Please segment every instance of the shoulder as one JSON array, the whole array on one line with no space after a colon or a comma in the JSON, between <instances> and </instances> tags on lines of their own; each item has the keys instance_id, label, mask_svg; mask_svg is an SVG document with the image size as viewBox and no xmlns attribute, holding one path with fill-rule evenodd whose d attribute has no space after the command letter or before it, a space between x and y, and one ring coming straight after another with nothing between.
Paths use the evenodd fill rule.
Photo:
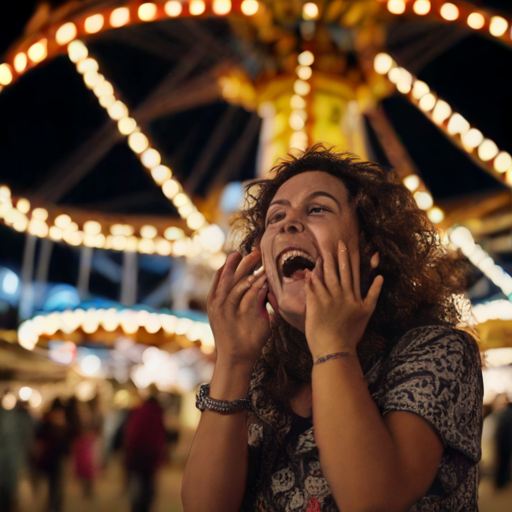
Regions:
<instances>
[{"instance_id":1,"label":"shoulder","mask_svg":"<svg viewBox=\"0 0 512 512\"><path fill-rule=\"evenodd\" d=\"M430 325L412 329L403 335L397 342L389 356L390 362L400 362L404 360L412 361L416 360L449 361L455 364L459 362L471 367L481 369L481 363L479 347L475 339L469 333L453 327L440 325Z\"/></svg>"}]
</instances>

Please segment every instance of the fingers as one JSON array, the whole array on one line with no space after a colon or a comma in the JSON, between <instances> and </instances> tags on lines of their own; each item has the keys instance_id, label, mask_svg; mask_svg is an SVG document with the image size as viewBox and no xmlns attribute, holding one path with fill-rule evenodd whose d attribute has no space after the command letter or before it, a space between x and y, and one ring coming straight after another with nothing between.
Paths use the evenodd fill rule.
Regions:
<instances>
[{"instance_id":1,"label":"fingers","mask_svg":"<svg viewBox=\"0 0 512 512\"><path fill-rule=\"evenodd\" d=\"M357 303L361 303L362 298L361 295L360 272L360 255L358 250L353 250L348 252L351 269L354 297Z\"/></svg>"},{"instance_id":2,"label":"fingers","mask_svg":"<svg viewBox=\"0 0 512 512\"><path fill-rule=\"evenodd\" d=\"M365 308L371 317L375 309L377 304L378 298L381 292L384 280L383 276L378 275L374 280L363 303Z\"/></svg>"},{"instance_id":3,"label":"fingers","mask_svg":"<svg viewBox=\"0 0 512 512\"><path fill-rule=\"evenodd\" d=\"M249 281L249 285L246 290L240 297L240 304L239 309L242 314L254 308L258 307L258 311L265 301L268 290L268 285L266 281L266 276L263 274L258 277L255 277L254 280L250 280L251 275L248 279ZM237 300L234 296L232 300Z\"/></svg>"},{"instance_id":4,"label":"fingers","mask_svg":"<svg viewBox=\"0 0 512 512\"><path fill-rule=\"evenodd\" d=\"M342 289L351 296L354 296L353 281L352 271L350 259L349 255L348 250L344 243L340 240L338 243L338 261L341 284Z\"/></svg>"},{"instance_id":5,"label":"fingers","mask_svg":"<svg viewBox=\"0 0 512 512\"><path fill-rule=\"evenodd\" d=\"M370 261L370 265L372 269L374 269L378 267L380 263L380 256L378 252L376 252L372 257Z\"/></svg>"},{"instance_id":6,"label":"fingers","mask_svg":"<svg viewBox=\"0 0 512 512\"><path fill-rule=\"evenodd\" d=\"M329 251L324 254L324 263L325 279L324 283L326 287L331 294L334 294L340 290L340 279L337 266L334 257Z\"/></svg>"},{"instance_id":7,"label":"fingers","mask_svg":"<svg viewBox=\"0 0 512 512\"><path fill-rule=\"evenodd\" d=\"M224 265L218 269L214 274L210 287L207 298L207 306L208 308L215 295L222 273L224 269Z\"/></svg>"},{"instance_id":8,"label":"fingers","mask_svg":"<svg viewBox=\"0 0 512 512\"><path fill-rule=\"evenodd\" d=\"M254 249L251 253L246 256L239 264L234 276L233 280L233 284L235 284L243 277L247 275L256 264L260 261L261 257L261 251L258 249Z\"/></svg>"},{"instance_id":9,"label":"fingers","mask_svg":"<svg viewBox=\"0 0 512 512\"><path fill-rule=\"evenodd\" d=\"M251 275L246 278L241 280L233 289L228 298L229 302L234 306L238 306L240 313L244 313L256 306L259 293L266 283L266 274L262 274L258 277Z\"/></svg>"}]
</instances>

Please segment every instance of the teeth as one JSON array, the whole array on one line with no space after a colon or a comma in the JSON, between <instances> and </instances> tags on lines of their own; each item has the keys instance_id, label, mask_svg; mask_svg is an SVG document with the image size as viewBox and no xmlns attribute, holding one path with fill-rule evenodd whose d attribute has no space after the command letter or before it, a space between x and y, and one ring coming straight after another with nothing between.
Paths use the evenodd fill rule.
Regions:
<instances>
[{"instance_id":1,"label":"teeth","mask_svg":"<svg viewBox=\"0 0 512 512\"><path fill-rule=\"evenodd\" d=\"M313 263L315 263L315 260L307 253L303 251L299 250L292 250L285 252L280 258L280 265L281 269L282 267L287 260L293 257L297 257L300 256L312 262Z\"/></svg>"}]
</instances>

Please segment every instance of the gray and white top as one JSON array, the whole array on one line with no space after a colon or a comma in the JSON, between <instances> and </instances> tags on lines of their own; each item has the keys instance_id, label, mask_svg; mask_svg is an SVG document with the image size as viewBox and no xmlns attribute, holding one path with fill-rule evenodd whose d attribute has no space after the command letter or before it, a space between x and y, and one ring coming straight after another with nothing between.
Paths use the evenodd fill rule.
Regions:
<instances>
[{"instance_id":1,"label":"gray and white top","mask_svg":"<svg viewBox=\"0 0 512 512\"><path fill-rule=\"evenodd\" d=\"M425 326L408 331L397 343L388 357L377 362L365 375L371 395L383 416L391 411L407 411L420 415L438 432L446 446L434 481L427 494L411 508L409 512L477 512L478 465L481 455L482 406L483 388L481 366L478 345L470 335L460 330L442 326ZM246 493L241 512L339 512L320 465L318 451L314 439L314 428L311 419L285 413L265 394L261 385L264 375L263 366L256 364L250 386L250 394L255 412L248 413L249 474Z\"/></svg>"}]
</instances>

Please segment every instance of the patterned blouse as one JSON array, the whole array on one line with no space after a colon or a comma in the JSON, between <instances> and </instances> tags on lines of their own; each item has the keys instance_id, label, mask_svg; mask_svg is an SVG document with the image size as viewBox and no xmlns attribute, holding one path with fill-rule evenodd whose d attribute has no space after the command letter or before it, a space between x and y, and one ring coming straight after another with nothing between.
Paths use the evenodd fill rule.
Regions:
<instances>
[{"instance_id":1,"label":"patterned blouse","mask_svg":"<svg viewBox=\"0 0 512 512\"><path fill-rule=\"evenodd\" d=\"M390 411L408 411L419 415L434 427L444 441L445 448L434 482L426 495L413 505L409 512L477 512L478 464L481 454L482 405L483 389L481 367L478 346L471 336L462 331L441 326L427 326L411 330L400 339L387 358L379 360L365 375L369 390L383 416ZM249 472L246 495L240 512L339 512L320 465L318 449L315 444L312 418L306 418L281 412L261 388L263 370L257 363L252 377L250 391L254 412L248 413Z\"/></svg>"}]
</instances>

